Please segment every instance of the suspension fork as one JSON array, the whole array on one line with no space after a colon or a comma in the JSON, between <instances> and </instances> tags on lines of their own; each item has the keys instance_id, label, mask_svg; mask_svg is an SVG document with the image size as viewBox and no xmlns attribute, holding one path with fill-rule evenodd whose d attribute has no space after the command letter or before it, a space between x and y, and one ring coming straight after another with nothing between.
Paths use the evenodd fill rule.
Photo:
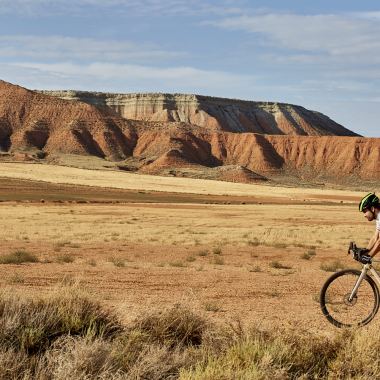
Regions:
<instances>
[{"instance_id":1,"label":"suspension fork","mask_svg":"<svg viewBox=\"0 0 380 380\"><path fill-rule=\"evenodd\" d=\"M370 264L365 264L357 281L356 282L354 287L348 299L349 302L352 302L355 297L359 287L362 281L365 277L368 271L371 270L371 274L373 272L375 272L377 277L379 277L375 271L373 271ZM379 279L380 281L380 278Z\"/></svg>"}]
</instances>

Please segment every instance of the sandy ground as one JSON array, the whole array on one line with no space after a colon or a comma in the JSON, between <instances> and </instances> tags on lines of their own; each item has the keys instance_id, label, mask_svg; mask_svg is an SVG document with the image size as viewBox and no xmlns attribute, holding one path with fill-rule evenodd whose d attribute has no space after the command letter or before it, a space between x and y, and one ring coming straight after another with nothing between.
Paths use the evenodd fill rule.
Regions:
<instances>
[{"instance_id":1,"label":"sandy ground","mask_svg":"<svg viewBox=\"0 0 380 380\"><path fill-rule=\"evenodd\" d=\"M95 297L118 312L127 322L146 309L160 308L178 303L184 303L218 321L226 323L239 319L245 324L256 323L266 326L295 326L327 333L335 330L325 319L319 310L318 297L321 286L331 273L324 270L322 265L338 260L345 266L358 267L346 254L347 243L353 239L363 246L375 228L357 212L356 202L346 200L343 204L323 198L327 195L318 189L312 192L317 202L295 203L293 194L281 193L281 201L274 203L257 202L261 193L234 198L191 194L183 192L181 201L155 192L133 193L123 190L107 190L97 187L60 186L6 179L0 179L1 216L0 231L1 240L0 257L18 250L24 250L38 257L39 263L11 264L0 264L0 283L2 287L10 287L32 295L47 292L65 279L78 280ZM305 197L311 194L309 189L298 191L299 197ZM316 253L308 261L303 255L311 250ZM282 265L282 269L274 268L276 262ZM347 197L356 197L350 192L346 192ZM121 203L109 203L116 199Z\"/></svg>"}]
</instances>

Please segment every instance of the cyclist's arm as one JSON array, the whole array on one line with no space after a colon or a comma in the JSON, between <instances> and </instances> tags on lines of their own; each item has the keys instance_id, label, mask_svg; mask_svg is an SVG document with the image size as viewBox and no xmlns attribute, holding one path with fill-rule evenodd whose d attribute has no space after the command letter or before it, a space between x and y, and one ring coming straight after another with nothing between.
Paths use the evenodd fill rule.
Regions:
<instances>
[{"instance_id":1,"label":"cyclist's arm","mask_svg":"<svg viewBox=\"0 0 380 380\"><path fill-rule=\"evenodd\" d=\"M371 238L369 242L368 241L367 249L370 251L373 247L375 243L378 239L379 232L377 229L374 234Z\"/></svg>"},{"instance_id":2,"label":"cyclist's arm","mask_svg":"<svg viewBox=\"0 0 380 380\"><path fill-rule=\"evenodd\" d=\"M377 230L371 239L367 247L369 250L368 254L373 257L374 256L380 251L380 231Z\"/></svg>"}]
</instances>

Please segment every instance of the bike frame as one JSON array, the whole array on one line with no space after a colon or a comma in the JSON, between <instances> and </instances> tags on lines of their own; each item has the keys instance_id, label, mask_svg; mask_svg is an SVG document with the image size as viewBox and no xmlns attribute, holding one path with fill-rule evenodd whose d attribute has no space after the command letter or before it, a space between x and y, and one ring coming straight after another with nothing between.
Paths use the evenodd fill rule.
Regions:
<instances>
[{"instance_id":1,"label":"bike frame","mask_svg":"<svg viewBox=\"0 0 380 380\"><path fill-rule=\"evenodd\" d=\"M358 289L362 281L368 273L369 272L373 277L378 286L380 287L380 276L372 266L371 264L365 264L362 269L361 274L356 282L356 283L348 299L349 302L352 302L356 295Z\"/></svg>"}]
</instances>

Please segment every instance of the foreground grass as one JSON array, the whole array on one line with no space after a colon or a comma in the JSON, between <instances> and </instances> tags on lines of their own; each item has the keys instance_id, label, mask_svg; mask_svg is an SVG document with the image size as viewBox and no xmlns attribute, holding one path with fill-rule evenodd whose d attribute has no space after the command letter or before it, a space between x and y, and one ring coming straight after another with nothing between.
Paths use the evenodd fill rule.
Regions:
<instances>
[{"instance_id":1,"label":"foreground grass","mask_svg":"<svg viewBox=\"0 0 380 380\"><path fill-rule=\"evenodd\" d=\"M114 314L105 310L74 286L59 289L48 297L37 299L19 298L9 291L0 294L0 379L149 379L214 380L247 379L351 379L380 378L380 361L377 356L380 346L380 332L376 326L354 331L340 331L332 338L318 336L309 332L288 329L284 330L265 331L255 328L243 328L239 323L228 327L216 326L200 315L185 307L177 306L157 312L144 313L128 326L122 325Z\"/></svg>"}]
</instances>

